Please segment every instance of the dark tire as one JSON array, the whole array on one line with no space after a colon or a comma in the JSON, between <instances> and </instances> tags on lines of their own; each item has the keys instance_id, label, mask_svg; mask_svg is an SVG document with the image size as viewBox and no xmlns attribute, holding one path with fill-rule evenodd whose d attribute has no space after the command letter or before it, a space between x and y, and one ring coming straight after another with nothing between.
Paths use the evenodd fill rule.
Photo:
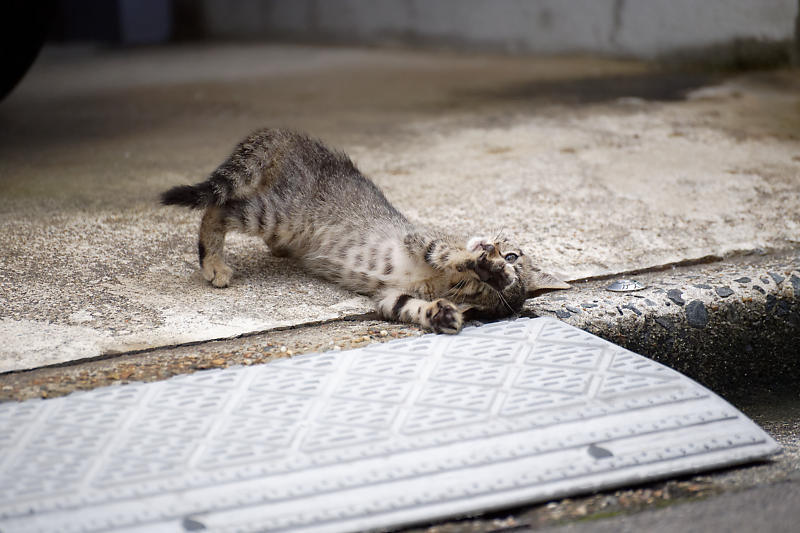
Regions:
<instances>
[{"instance_id":1,"label":"dark tire","mask_svg":"<svg viewBox=\"0 0 800 533\"><path fill-rule=\"evenodd\" d=\"M23 77L35 60L45 40L47 34L49 17L52 11L52 2L32 0L5 0L0 6L0 100L4 99L14 88Z\"/></svg>"}]
</instances>

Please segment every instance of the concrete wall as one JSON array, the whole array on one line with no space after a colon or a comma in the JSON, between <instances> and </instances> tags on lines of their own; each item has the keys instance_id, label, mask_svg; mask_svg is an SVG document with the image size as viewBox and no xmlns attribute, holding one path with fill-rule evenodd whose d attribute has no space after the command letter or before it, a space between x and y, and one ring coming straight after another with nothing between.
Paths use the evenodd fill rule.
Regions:
<instances>
[{"instance_id":1,"label":"concrete wall","mask_svg":"<svg viewBox=\"0 0 800 533\"><path fill-rule=\"evenodd\" d=\"M441 44L480 49L501 49L509 51L555 53L589 52L649 58L686 50L706 48L743 40L776 42L793 39L799 0L204 0L200 3L206 36L230 39L293 38L363 43Z\"/></svg>"}]
</instances>

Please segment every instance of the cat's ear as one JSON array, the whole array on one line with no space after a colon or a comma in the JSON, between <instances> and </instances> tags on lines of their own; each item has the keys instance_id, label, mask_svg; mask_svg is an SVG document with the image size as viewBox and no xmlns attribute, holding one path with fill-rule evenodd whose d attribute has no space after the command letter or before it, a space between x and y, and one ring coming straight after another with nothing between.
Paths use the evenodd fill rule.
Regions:
<instances>
[{"instance_id":1,"label":"cat's ear","mask_svg":"<svg viewBox=\"0 0 800 533\"><path fill-rule=\"evenodd\" d=\"M531 298L541 292L548 290L569 289L570 285L550 274L534 269L528 269L525 281L526 293L526 298Z\"/></svg>"}]
</instances>

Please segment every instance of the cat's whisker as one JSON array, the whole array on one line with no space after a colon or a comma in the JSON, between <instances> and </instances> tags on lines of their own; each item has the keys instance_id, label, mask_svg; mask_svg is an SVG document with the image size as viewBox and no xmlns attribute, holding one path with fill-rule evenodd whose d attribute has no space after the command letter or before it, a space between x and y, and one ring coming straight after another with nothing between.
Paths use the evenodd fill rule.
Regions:
<instances>
[{"instance_id":1,"label":"cat's whisker","mask_svg":"<svg viewBox=\"0 0 800 533\"><path fill-rule=\"evenodd\" d=\"M509 304L500 291L497 292L497 293L501 300L512 313L513 315L514 311L514 310Z\"/></svg>"},{"instance_id":2,"label":"cat's whisker","mask_svg":"<svg viewBox=\"0 0 800 533\"><path fill-rule=\"evenodd\" d=\"M457 303L463 303L466 298L465 290L466 286L466 280L462 279L457 282L448 292L452 299L457 301Z\"/></svg>"}]
</instances>

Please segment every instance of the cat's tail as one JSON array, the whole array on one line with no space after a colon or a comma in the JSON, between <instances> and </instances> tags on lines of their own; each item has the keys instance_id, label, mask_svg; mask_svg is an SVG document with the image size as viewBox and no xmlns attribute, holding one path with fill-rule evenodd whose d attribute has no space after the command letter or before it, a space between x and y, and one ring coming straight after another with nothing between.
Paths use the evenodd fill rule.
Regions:
<instances>
[{"instance_id":1,"label":"cat's tail","mask_svg":"<svg viewBox=\"0 0 800 533\"><path fill-rule=\"evenodd\" d=\"M283 133L272 130L259 130L252 134L238 145L228 159L212 172L206 181L193 185L184 185L171 188L161 195L161 204L166 205L180 205L196 209L224 205L230 200L247 198L264 179L265 167L272 165L274 156L267 152L275 144L275 136Z\"/></svg>"},{"instance_id":2,"label":"cat's tail","mask_svg":"<svg viewBox=\"0 0 800 533\"><path fill-rule=\"evenodd\" d=\"M206 181L195 185L183 185L174 187L162 193L160 199L162 205L179 205L196 209L201 209L216 204L222 204L226 198L219 198L215 192L210 181Z\"/></svg>"}]
</instances>

